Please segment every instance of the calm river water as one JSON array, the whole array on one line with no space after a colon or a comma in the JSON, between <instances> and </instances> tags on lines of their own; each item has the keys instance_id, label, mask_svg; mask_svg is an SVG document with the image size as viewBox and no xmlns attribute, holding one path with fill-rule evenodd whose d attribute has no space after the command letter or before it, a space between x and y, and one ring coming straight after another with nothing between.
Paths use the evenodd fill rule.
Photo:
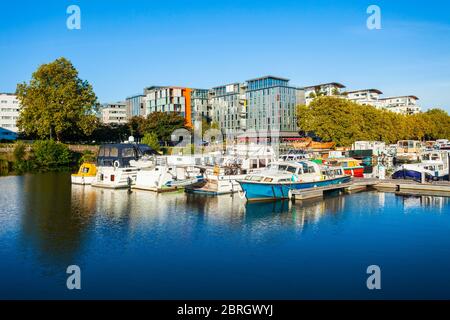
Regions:
<instances>
[{"instance_id":1,"label":"calm river water","mask_svg":"<svg viewBox=\"0 0 450 320\"><path fill-rule=\"evenodd\" d=\"M343 196L331 196L321 201L294 204L285 202L247 204L237 196L225 196L210 198L179 193L171 194L156 194L144 191L112 191L72 185L68 174L40 174L0 178L0 298L51 298L74 299L82 298L197 299L233 298L238 299L365 298L450 298L450 198L432 197L401 197L393 194L372 192ZM69 291L66 287L66 267L74 264L80 266L82 289ZM375 264L381 267L381 290L371 291L366 287L367 267Z\"/></svg>"}]
</instances>

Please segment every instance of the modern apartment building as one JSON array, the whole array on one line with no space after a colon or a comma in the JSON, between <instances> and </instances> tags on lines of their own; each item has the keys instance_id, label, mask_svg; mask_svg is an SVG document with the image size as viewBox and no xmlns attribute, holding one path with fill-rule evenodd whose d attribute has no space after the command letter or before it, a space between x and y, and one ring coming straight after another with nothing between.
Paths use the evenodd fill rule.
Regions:
<instances>
[{"instance_id":1,"label":"modern apartment building","mask_svg":"<svg viewBox=\"0 0 450 320\"><path fill-rule=\"evenodd\" d=\"M342 94L341 90L345 88L346 88L343 84L335 82L330 82L332 83L327 83L321 84L305 87L303 88L305 96L305 101L307 106L308 105L318 96L337 96Z\"/></svg>"},{"instance_id":2,"label":"modern apartment building","mask_svg":"<svg viewBox=\"0 0 450 320\"><path fill-rule=\"evenodd\" d=\"M355 102L362 105L371 105L377 107L381 107L379 99L380 99L380 95L384 94L380 90L374 89L362 89L364 90L349 91L344 93L344 94L348 100Z\"/></svg>"},{"instance_id":3,"label":"modern apartment building","mask_svg":"<svg viewBox=\"0 0 450 320\"><path fill-rule=\"evenodd\" d=\"M179 112L185 119L186 124L188 127L192 127L192 104L191 97L192 89L183 87L167 86L153 86L147 87L144 91L145 95L145 107L147 115L154 112Z\"/></svg>"},{"instance_id":4,"label":"modern apartment building","mask_svg":"<svg viewBox=\"0 0 450 320\"><path fill-rule=\"evenodd\" d=\"M213 122L217 123L222 132L236 132L240 130L246 130L246 108L247 104L246 97L246 89L245 84L235 83L224 85L212 88L209 92L209 102L211 106L211 116Z\"/></svg>"},{"instance_id":5,"label":"modern apartment building","mask_svg":"<svg viewBox=\"0 0 450 320\"><path fill-rule=\"evenodd\" d=\"M128 121L127 104L126 102L115 102L117 103L112 103L104 104L101 108L101 121L105 124L124 124Z\"/></svg>"},{"instance_id":6,"label":"modern apartment building","mask_svg":"<svg viewBox=\"0 0 450 320\"><path fill-rule=\"evenodd\" d=\"M16 124L20 111L20 103L16 95L8 93L0 93L0 127L13 132L17 133L18 131Z\"/></svg>"},{"instance_id":7,"label":"modern apartment building","mask_svg":"<svg viewBox=\"0 0 450 320\"><path fill-rule=\"evenodd\" d=\"M297 131L297 127L295 113L297 102L297 95L298 89L289 85L289 79L271 76L262 77L248 80L243 83L233 83L213 88L210 91L210 102L212 109L212 120L218 123L220 128L224 134L250 130L265 131L290 132L292 133Z\"/></svg>"},{"instance_id":8,"label":"modern apartment building","mask_svg":"<svg viewBox=\"0 0 450 320\"><path fill-rule=\"evenodd\" d=\"M126 98L127 112L128 119L129 118L136 116L146 116L145 99L146 96L143 94L138 94Z\"/></svg>"},{"instance_id":9,"label":"modern apartment building","mask_svg":"<svg viewBox=\"0 0 450 320\"><path fill-rule=\"evenodd\" d=\"M419 99L418 97L411 95L407 96L403 96L383 98L379 100L381 107L394 112L404 114L415 114L421 112L421 108L417 103Z\"/></svg>"},{"instance_id":10,"label":"modern apartment building","mask_svg":"<svg viewBox=\"0 0 450 320\"><path fill-rule=\"evenodd\" d=\"M191 107L192 115L191 117L193 121L198 120L196 121L200 121L205 118L207 121L211 121L211 116L210 112L211 110L209 100L209 89L192 89L191 94Z\"/></svg>"}]
</instances>

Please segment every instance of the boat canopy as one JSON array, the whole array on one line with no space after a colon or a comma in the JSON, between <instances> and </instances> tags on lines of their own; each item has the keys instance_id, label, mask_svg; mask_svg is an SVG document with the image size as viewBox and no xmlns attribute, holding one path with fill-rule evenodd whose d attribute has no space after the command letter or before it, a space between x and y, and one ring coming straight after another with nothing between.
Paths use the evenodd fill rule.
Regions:
<instances>
[{"instance_id":1,"label":"boat canopy","mask_svg":"<svg viewBox=\"0 0 450 320\"><path fill-rule=\"evenodd\" d=\"M98 154L97 163L98 166L109 166L128 167L131 160L137 160L142 157L146 156L157 155L158 153L147 145L143 144L123 143L119 144L105 144L100 146Z\"/></svg>"}]
</instances>

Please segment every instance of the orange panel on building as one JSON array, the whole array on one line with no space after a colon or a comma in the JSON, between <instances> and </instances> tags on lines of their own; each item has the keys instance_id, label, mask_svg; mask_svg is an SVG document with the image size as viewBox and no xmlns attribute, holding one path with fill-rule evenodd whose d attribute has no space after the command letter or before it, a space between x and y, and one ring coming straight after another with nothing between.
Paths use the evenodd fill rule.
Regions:
<instances>
[{"instance_id":1,"label":"orange panel on building","mask_svg":"<svg viewBox=\"0 0 450 320\"><path fill-rule=\"evenodd\" d=\"M185 122L187 127L192 128L192 115L191 96L191 91L193 91L189 88L184 88L182 93L185 98Z\"/></svg>"}]
</instances>

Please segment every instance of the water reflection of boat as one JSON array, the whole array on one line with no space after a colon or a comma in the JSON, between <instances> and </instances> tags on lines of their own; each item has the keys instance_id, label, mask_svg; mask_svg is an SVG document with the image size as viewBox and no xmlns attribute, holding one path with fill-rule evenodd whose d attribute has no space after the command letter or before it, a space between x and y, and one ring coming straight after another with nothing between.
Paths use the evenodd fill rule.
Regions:
<instances>
[{"instance_id":1,"label":"water reflection of boat","mask_svg":"<svg viewBox=\"0 0 450 320\"><path fill-rule=\"evenodd\" d=\"M450 200L448 197L430 196L403 195L402 200L404 209L411 209L423 207L427 207L437 209L441 212L447 207L450 202Z\"/></svg>"},{"instance_id":2,"label":"water reflection of boat","mask_svg":"<svg viewBox=\"0 0 450 320\"><path fill-rule=\"evenodd\" d=\"M286 200L270 202L247 202L245 206L245 219L247 223L259 223L259 221L267 221L269 218L272 222L269 224L262 223L259 229L260 233L265 228L270 230L275 221L282 224L295 226L296 228L303 229L309 225L316 225L325 215L335 215L343 211L345 203L345 197L337 196L333 196L318 200L309 200L299 201L294 204L290 201Z\"/></svg>"}]
</instances>

